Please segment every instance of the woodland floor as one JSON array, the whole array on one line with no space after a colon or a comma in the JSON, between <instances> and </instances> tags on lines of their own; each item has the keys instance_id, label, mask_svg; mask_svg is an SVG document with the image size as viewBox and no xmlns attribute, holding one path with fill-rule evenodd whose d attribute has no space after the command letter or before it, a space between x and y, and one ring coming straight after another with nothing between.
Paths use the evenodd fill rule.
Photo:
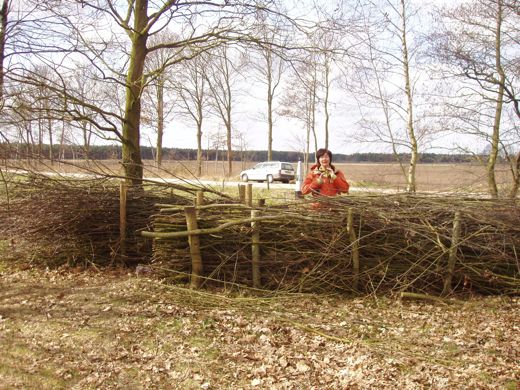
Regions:
<instances>
[{"instance_id":1,"label":"woodland floor","mask_svg":"<svg viewBox=\"0 0 520 390\"><path fill-rule=\"evenodd\" d=\"M45 271L34 269L8 269L4 266L0 273L0 389L350 389L520 389L520 297L468 297L451 300L447 303L401 300L396 297L346 298L304 295L280 295L261 298L238 292L231 293L196 291L165 284L152 278L137 277L124 271L87 272L68 269Z\"/></svg>"}]
</instances>

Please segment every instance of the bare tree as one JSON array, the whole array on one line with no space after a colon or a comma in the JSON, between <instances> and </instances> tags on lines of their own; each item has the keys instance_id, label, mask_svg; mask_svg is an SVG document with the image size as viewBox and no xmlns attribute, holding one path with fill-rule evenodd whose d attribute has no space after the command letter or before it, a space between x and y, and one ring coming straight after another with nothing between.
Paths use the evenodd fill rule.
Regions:
<instances>
[{"instance_id":1,"label":"bare tree","mask_svg":"<svg viewBox=\"0 0 520 390\"><path fill-rule=\"evenodd\" d=\"M518 107L518 81L520 76L517 51L518 43L518 26L520 22L518 11L511 7L512 2L505 0L475 0L456 7L443 10L438 23L438 31L432 36L435 41L434 51L437 59L450 68L452 74L461 82L465 82L461 87L471 99L480 101L480 115L464 114L467 108L460 104L457 111L460 117L468 118L465 123L478 131L473 131L489 140L490 150L486 165L488 192L496 199L499 195L495 172L503 136L502 132L505 104L510 103L517 117L520 118ZM483 123L475 122L483 119Z\"/></svg>"},{"instance_id":2,"label":"bare tree","mask_svg":"<svg viewBox=\"0 0 520 390\"><path fill-rule=\"evenodd\" d=\"M143 91L149 78L145 68L146 58L155 51L168 49L170 54L168 61L164 63L164 68L186 61L226 42L244 42L256 39L252 33L257 11L272 12L286 18L288 28L292 28L291 20L276 9L276 2L250 1L183 3L172 0L152 1L146 0L75 0L66 2L56 1L41 2L34 0L27 0L37 6L41 17L35 24L43 32L41 37L31 43L32 54L41 49L41 59L54 64L56 71L62 74L63 59L72 55L85 57L98 72L99 77L124 89L125 99L123 112L105 112L99 107L91 107L104 115L103 122L96 125L100 128L107 128L121 139L123 154L123 164L128 182L141 184L143 172L140 143ZM178 38L173 41L154 44L149 38L168 28L178 33ZM62 90L69 100L74 100L73 90Z\"/></svg>"},{"instance_id":3,"label":"bare tree","mask_svg":"<svg viewBox=\"0 0 520 390\"><path fill-rule=\"evenodd\" d=\"M274 107L276 95L282 80L282 76L287 68L287 61L282 57L280 49L263 43L253 47L253 52L249 54L249 61L251 66L254 70L255 78L264 88L267 107L265 113L267 125L267 160L272 161L272 151L275 107ZM258 35L262 37L262 42L275 42L277 38L284 35L278 20L269 18L269 14L264 12L258 12L259 19L256 28L258 31Z\"/></svg>"},{"instance_id":4,"label":"bare tree","mask_svg":"<svg viewBox=\"0 0 520 390\"><path fill-rule=\"evenodd\" d=\"M293 69L293 73L289 81L289 85L282 99L280 113L281 115L301 121L304 125L306 136L306 145L304 157L304 166L306 170L308 169L311 140L312 136L314 153L318 150L318 143L316 131L316 117L319 109L318 104L318 90L320 85L318 77L318 65L316 61L316 55L312 52L306 52L303 61L299 61Z\"/></svg>"},{"instance_id":5,"label":"bare tree","mask_svg":"<svg viewBox=\"0 0 520 390\"><path fill-rule=\"evenodd\" d=\"M179 97L177 103L180 116L187 116L189 120L194 122L197 130L196 134L197 142L197 158L196 177L202 176L202 133L203 124L208 108L208 89L205 75L206 65L205 55L201 55L182 65L179 71L183 71L179 77L172 81L173 87Z\"/></svg>"},{"instance_id":6,"label":"bare tree","mask_svg":"<svg viewBox=\"0 0 520 390\"><path fill-rule=\"evenodd\" d=\"M70 83L72 88L76 93L80 100L85 102L92 101L96 98L99 99L101 95L98 82L88 75L88 71L80 66L71 77ZM71 121L68 123L72 126L76 125L81 134L84 156L88 160L90 156L90 149L93 136L95 133L95 129L91 121L84 119L76 121ZM76 109L86 117L90 114L90 110L79 104Z\"/></svg>"},{"instance_id":7,"label":"bare tree","mask_svg":"<svg viewBox=\"0 0 520 390\"><path fill-rule=\"evenodd\" d=\"M412 35L409 25L416 12L407 0L389 0L373 1L369 0L364 7L359 8L359 19L363 25L358 36L359 57L352 57L347 66L354 71L348 71L344 84L346 89L350 90L358 101L362 117L363 132L357 140L364 142L377 142L389 144L402 170L408 192L412 193L416 192L416 168L419 157L419 137L417 133L416 104L416 95L414 89L416 78L413 74L414 61L417 51L416 47L410 48L410 39ZM410 158L406 166L400 154L404 147L409 152Z\"/></svg>"},{"instance_id":8,"label":"bare tree","mask_svg":"<svg viewBox=\"0 0 520 390\"><path fill-rule=\"evenodd\" d=\"M2 5L0 11L0 103L3 99L4 87L4 73L5 51L6 43L8 26L9 20L9 12L10 0L3 0Z\"/></svg>"},{"instance_id":9,"label":"bare tree","mask_svg":"<svg viewBox=\"0 0 520 390\"><path fill-rule=\"evenodd\" d=\"M416 192L416 167L418 160L418 146L414 126L414 121L413 110L414 106L413 101L413 96L411 87L410 64L409 57L407 33L407 9L405 4L405 0L400 0L400 6L401 26L400 35L402 47L402 61L407 109L406 108L407 120L407 129L410 146L411 155L407 177L407 192Z\"/></svg>"},{"instance_id":10,"label":"bare tree","mask_svg":"<svg viewBox=\"0 0 520 390\"><path fill-rule=\"evenodd\" d=\"M226 130L226 139L228 168L226 174L228 177L232 172L233 151L232 144L232 137L233 119L232 112L235 105L235 96L237 92L238 79L242 78L241 69L244 65L244 61L240 59L240 53L231 51L229 47L223 46L210 54L206 69L205 76L209 89L211 98L209 103L215 113L222 121ZM233 54L236 58L232 58Z\"/></svg>"},{"instance_id":11,"label":"bare tree","mask_svg":"<svg viewBox=\"0 0 520 390\"><path fill-rule=\"evenodd\" d=\"M164 66L171 60L171 55L167 49L163 49L152 52L148 57L145 64L147 79L143 95L145 97L144 104L146 123L155 128L157 135L155 144L156 148L155 162L157 166L161 166L163 153L163 140L165 128L165 122L170 118L173 111L173 104L169 100L166 95L168 91L167 87L172 76L172 68ZM150 42L154 45L173 41L177 39L175 35L165 32L151 37Z\"/></svg>"},{"instance_id":12,"label":"bare tree","mask_svg":"<svg viewBox=\"0 0 520 390\"><path fill-rule=\"evenodd\" d=\"M220 127L216 131L207 133L208 140L208 144L211 149L215 151L214 166L214 173L217 174L218 172L218 168L219 154L220 150L226 149L227 137L224 133ZM222 159L223 163L222 168L222 174L226 174L225 163L225 159Z\"/></svg>"},{"instance_id":13,"label":"bare tree","mask_svg":"<svg viewBox=\"0 0 520 390\"><path fill-rule=\"evenodd\" d=\"M329 149L330 128L330 95L333 84L337 78L334 75L334 64L337 59L343 57L337 54L340 53L342 44L340 40L340 35L347 33L343 30L344 26L338 25L336 21L332 19L326 19L325 22L321 23L314 36L317 63L320 76L320 82L323 93L323 97L321 100L323 105L324 123L324 147Z\"/></svg>"},{"instance_id":14,"label":"bare tree","mask_svg":"<svg viewBox=\"0 0 520 390\"><path fill-rule=\"evenodd\" d=\"M233 135L233 145L234 149L238 151L240 155L241 167L242 170L244 170L246 165L246 159L247 161L246 155L249 145L247 138L247 133L244 131L235 131Z\"/></svg>"}]
</instances>

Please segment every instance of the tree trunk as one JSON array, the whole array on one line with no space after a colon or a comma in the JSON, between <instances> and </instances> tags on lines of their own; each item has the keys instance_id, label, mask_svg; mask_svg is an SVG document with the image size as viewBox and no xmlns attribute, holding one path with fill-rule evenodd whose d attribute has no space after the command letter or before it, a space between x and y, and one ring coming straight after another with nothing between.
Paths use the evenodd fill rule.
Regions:
<instances>
[{"instance_id":1,"label":"tree trunk","mask_svg":"<svg viewBox=\"0 0 520 390\"><path fill-rule=\"evenodd\" d=\"M267 159L268 161L272 161L272 153L273 133L273 114L272 110L273 100L273 96L271 92L271 80L269 80L268 101L267 100L268 108L268 152Z\"/></svg>"},{"instance_id":2,"label":"tree trunk","mask_svg":"<svg viewBox=\"0 0 520 390\"><path fill-rule=\"evenodd\" d=\"M404 179L408 181L407 177L407 173L402 159L398 152L397 145L391 123L390 116L390 111L389 104L386 98L385 98L381 81L379 72L375 71L374 76L377 86L377 92L378 90L377 99L380 104L384 114L385 124L387 129L391 144L393 156L398 163ZM370 61L372 65L372 69L376 70L377 66L375 65L374 60L373 50L371 37L369 35L368 39L370 43L369 47L370 51Z\"/></svg>"},{"instance_id":3,"label":"tree trunk","mask_svg":"<svg viewBox=\"0 0 520 390\"><path fill-rule=\"evenodd\" d=\"M147 22L147 16L148 0L135 0L134 19L134 27L131 33L131 46L130 59L126 81L126 89L125 93L126 97L123 123L122 128L122 160L127 183L134 185L141 185L143 176L143 169L140 145L141 94L143 87L143 76L145 59L147 54L147 33L141 34L145 29Z\"/></svg>"},{"instance_id":4,"label":"tree trunk","mask_svg":"<svg viewBox=\"0 0 520 390\"><path fill-rule=\"evenodd\" d=\"M504 91L503 84L500 84L498 92L497 101L495 111L495 115L493 127L493 131L491 139L491 148L486 168L487 173L488 185L488 189L490 194L492 198L498 198L498 189L496 181L495 168L498 156L499 145L500 139L500 126L501 116L503 104L503 95Z\"/></svg>"},{"instance_id":5,"label":"tree trunk","mask_svg":"<svg viewBox=\"0 0 520 390\"><path fill-rule=\"evenodd\" d=\"M231 117L231 113L229 109L228 114L228 118L229 122L226 124L227 130L226 142L227 146L227 159L228 163L227 176L231 176L232 172L232 161L233 157L232 146L232 140Z\"/></svg>"},{"instance_id":6,"label":"tree trunk","mask_svg":"<svg viewBox=\"0 0 520 390\"><path fill-rule=\"evenodd\" d=\"M513 184L510 192L509 196L511 199L515 199L517 197L520 185L520 151L519 151L513 160L512 165Z\"/></svg>"},{"instance_id":7,"label":"tree trunk","mask_svg":"<svg viewBox=\"0 0 520 390\"><path fill-rule=\"evenodd\" d=\"M43 157L43 123L42 123L44 119L41 117L41 113L37 115L39 116L38 120L38 148L37 146L38 159L42 159Z\"/></svg>"},{"instance_id":8,"label":"tree trunk","mask_svg":"<svg viewBox=\"0 0 520 390\"><path fill-rule=\"evenodd\" d=\"M272 108L273 102L272 79L272 54L270 49L267 54L267 109L268 131L268 149L267 160L272 162L272 153L273 131L273 117Z\"/></svg>"},{"instance_id":9,"label":"tree trunk","mask_svg":"<svg viewBox=\"0 0 520 390\"><path fill-rule=\"evenodd\" d=\"M49 116L47 120L48 124L49 142L49 158L51 162L51 165L54 161L53 146L53 136L52 121Z\"/></svg>"},{"instance_id":10,"label":"tree trunk","mask_svg":"<svg viewBox=\"0 0 520 390\"><path fill-rule=\"evenodd\" d=\"M8 21L9 4L9 0L3 0L2 4L2 8L0 10L0 103L3 103L4 81L4 68L5 52L6 32Z\"/></svg>"},{"instance_id":11,"label":"tree trunk","mask_svg":"<svg viewBox=\"0 0 520 390\"><path fill-rule=\"evenodd\" d=\"M314 151L316 155L316 153L318 149L318 144L316 130L316 93L317 95L316 86L315 80L314 78L312 87L310 93L311 93L310 102L310 128L312 132L314 141Z\"/></svg>"},{"instance_id":12,"label":"tree trunk","mask_svg":"<svg viewBox=\"0 0 520 390\"><path fill-rule=\"evenodd\" d=\"M158 76L157 95L157 110L158 118L156 148L157 148L156 157L156 165L159 167L162 163L162 148L164 128L164 85L163 74Z\"/></svg>"},{"instance_id":13,"label":"tree trunk","mask_svg":"<svg viewBox=\"0 0 520 390\"><path fill-rule=\"evenodd\" d=\"M326 63L325 66L325 94L324 103L325 125L325 143L324 147L329 150L329 123L330 119L329 108L329 100L330 80L329 82L330 74L330 68L328 63Z\"/></svg>"},{"instance_id":14,"label":"tree trunk","mask_svg":"<svg viewBox=\"0 0 520 390\"><path fill-rule=\"evenodd\" d=\"M405 82L405 92L407 99L407 129L411 151L411 157L407 177L407 192L412 193L416 193L416 167L418 160L418 146L414 128L413 117L413 98L411 88L409 70L409 63L406 33L406 24L405 1L401 0L402 20L402 39L403 61L403 66Z\"/></svg>"},{"instance_id":15,"label":"tree trunk","mask_svg":"<svg viewBox=\"0 0 520 390\"><path fill-rule=\"evenodd\" d=\"M310 142L310 122L307 123L306 136L306 147L304 157L305 176L308 174L309 170L309 162Z\"/></svg>"},{"instance_id":16,"label":"tree trunk","mask_svg":"<svg viewBox=\"0 0 520 390\"><path fill-rule=\"evenodd\" d=\"M497 99L496 103L492 137L491 138L491 149L486 167L488 182L488 189L492 198L498 198L498 190L495 173L495 169L500 143L500 125L503 106L504 92L505 74L501 64L501 36L502 14L502 1L497 1L498 6L496 23L495 48L495 52L496 70L499 75L499 87L497 93Z\"/></svg>"},{"instance_id":17,"label":"tree trunk","mask_svg":"<svg viewBox=\"0 0 520 390\"><path fill-rule=\"evenodd\" d=\"M202 176L202 123L202 110L200 106L199 108L199 115L200 113L199 119L197 122L197 132L196 136L197 138L197 168L196 172L198 178ZM209 149L208 147L208 151L209 153Z\"/></svg>"},{"instance_id":18,"label":"tree trunk","mask_svg":"<svg viewBox=\"0 0 520 390\"><path fill-rule=\"evenodd\" d=\"M88 123L87 121L83 121L82 124L83 135L84 149L85 159L89 159L90 157L90 146L91 132L87 129Z\"/></svg>"},{"instance_id":19,"label":"tree trunk","mask_svg":"<svg viewBox=\"0 0 520 390\"><path fill-rule=\"evenodd\" d=\"M59 159L64 160L65 158L65 126L63 122L62 125L62 130L60 138L59 149Z\"/></svg>"},{"instance_id":20,"label":"tree trunk","mask_svg":"<svg viewBox=\"0 0 520 390\"><path fill-rule=\"evenodd\" d=\"M33 158L34 152L35 143L33 135L32 125L29 123L26 127L26 146L27 144L26 153L26 157L29 162L31 162L32 158Z\"/></svg>"}]
</instances>

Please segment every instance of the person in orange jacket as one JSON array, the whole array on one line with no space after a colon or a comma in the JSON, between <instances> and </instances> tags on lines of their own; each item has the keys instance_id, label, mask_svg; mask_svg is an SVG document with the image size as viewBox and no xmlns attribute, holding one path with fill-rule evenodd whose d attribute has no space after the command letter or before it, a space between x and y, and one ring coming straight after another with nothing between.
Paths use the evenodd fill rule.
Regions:
<instances>
[{"instance_id":1,"label":"person in orange jacket","mask_svg":"<svg viewBox=\"0 0 520 390\"><path fill-rule=\"evenodd\" d=\"M321 196L330 197L335 196L341 193L348 193L349 189L349 185L343 173L332 165L332 153L327 149L321 148L316 153L316 157L317 163L311 167L311 170L304 180L301 191L303 196L310 193L314 196Z\"/></svg>"}]
</instances>

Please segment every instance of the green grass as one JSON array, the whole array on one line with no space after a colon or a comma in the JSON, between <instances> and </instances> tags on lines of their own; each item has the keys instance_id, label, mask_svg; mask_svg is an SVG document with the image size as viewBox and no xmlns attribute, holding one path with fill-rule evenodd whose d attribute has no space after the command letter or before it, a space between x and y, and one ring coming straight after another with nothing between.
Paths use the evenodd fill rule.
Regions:
<instances>
[{"instance_id":1,"label":"green grass","mask_svg":"<svg viewBox=\"0 0 520 390\"><path fill-rule=\"evenodd\" d=\"M20 341L13 341L0 355L0 378L4 378L16 388L33 389L63 389L70 388L70 385L78 373L69 370L66 377L64 376L65 372L60 365L55 363L48 359L45 351L40 350L36 350L24 344Z\"/></svg>"}]
</instances>

